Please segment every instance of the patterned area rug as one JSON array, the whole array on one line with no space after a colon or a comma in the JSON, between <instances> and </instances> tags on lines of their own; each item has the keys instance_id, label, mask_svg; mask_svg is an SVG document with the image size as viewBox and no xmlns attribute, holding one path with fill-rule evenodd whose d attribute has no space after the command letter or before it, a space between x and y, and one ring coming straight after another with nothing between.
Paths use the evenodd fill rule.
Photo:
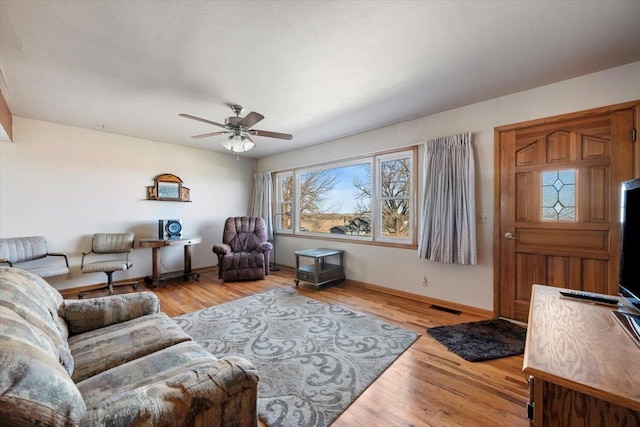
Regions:
<instances>
[{"instance_id":1,"label":"patterned area rug","mask_svg":"<svg viewBox=\"0 0 640 427\"><path fill-rule=\"evenodd\" d=\"M444 345L450 350L467 361L476 362L511 356L524 353L526 329L511 322L501 319L491 320L436 327L427 329L427 333Z\"/></svg>"},{"instance_id":2,"label":"patterned area rug","mask_svg":"<svg viewBox=\"0 0 640 427\"><path fill-rule=\"evenodd\" d=\"M279 288L174 318L183 329L196 341L217 357L229 355L241 356L251 361L257 369L260 377L258 388L258 414L269 426L327 426L337 418L356 398L416 340L417 334L349 310L301 296L295 290Z\"/></svg>"}]
</instances>

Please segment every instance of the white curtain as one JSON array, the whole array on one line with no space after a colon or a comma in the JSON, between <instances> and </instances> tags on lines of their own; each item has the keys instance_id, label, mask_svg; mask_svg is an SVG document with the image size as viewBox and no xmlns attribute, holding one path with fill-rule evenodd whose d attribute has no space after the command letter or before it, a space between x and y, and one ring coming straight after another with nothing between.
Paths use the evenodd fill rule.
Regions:
<instances>
[{"instance_id":1,"label":"white curtain","mask_svg":"<svg viewBox=\"0 0 640 427\"><path fill-rule=\"evenodd\" d=\"M251 216L262 217L265 221L267 228L267 236L268 240L273 240L272 207L272 181L270 172L254 173L254 187L251 212Z\"/></svg>"},{"instance_id":2,"label":"white curtain","mask_svg":"<svg viewBox=\"0 0 640 427\"><path fill-rule=\"evenodd\" d=\"M471 132L430 140L425 145L423 172L423 187L418 252L420 258L441 262L476 265L477 261L475 209L475 181L474 158L471 142Z\"/></svg>"}]
</instances>

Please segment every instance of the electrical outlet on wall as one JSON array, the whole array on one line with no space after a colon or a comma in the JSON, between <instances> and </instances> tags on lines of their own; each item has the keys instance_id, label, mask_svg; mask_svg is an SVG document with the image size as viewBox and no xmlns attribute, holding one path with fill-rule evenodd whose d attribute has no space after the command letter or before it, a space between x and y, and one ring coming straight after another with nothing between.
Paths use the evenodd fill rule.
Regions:
<instances>
[{"instance_id":1,"label":"electrical outlet on wall","mask_svg":"<svg viewBox=\"0 0 640 427\"><path fill-rule=\"evenodd\" d=\"M428 280L426 276L427 275L424 275L420 277L420 282L423 287L428 287Z\"/></svg>"},{"instance_id":2,"label":"electrical outlet on wall","mask_svg":"<svg viewBox=\"0 0 640 427\"><path fill-rule=\"evenodd\" d=\"M488 223L489 221L489 214L487 213L481 213L477 214L477 222L480 223Z\"/></svg>"}]
</instances>

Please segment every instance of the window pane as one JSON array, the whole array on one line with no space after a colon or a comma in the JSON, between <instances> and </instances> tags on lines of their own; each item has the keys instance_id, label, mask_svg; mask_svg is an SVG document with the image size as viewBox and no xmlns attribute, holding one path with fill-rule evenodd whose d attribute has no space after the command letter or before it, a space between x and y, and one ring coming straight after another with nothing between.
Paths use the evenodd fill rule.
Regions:
<instances>
[{"instance_id":1,"label":"window pane","mask_svg":"<svg viewBox=\"0 0 640 427\"><path fill-rule=\"evenodd\" d=\"M293 221L292 222L293 209L291 203L280 203L278 210L274 216L274 228L277 230L291 230Z\"/></svg>"},{"instance_id":2,"label":"window pane","mask_svg":"<svg viewBox=\"0 0 640 427\"><path fill-rule=\"evenodd\" d=\"M402 198L410 197L410 188L411 178L410 163L408 158L400 159L381 162L381 197Z\"/></svg>"},{"instance_id":3,"label":"window pane","mask_svg":"<svg viewBox=\"0 0 640 427\"><path fill-rule=\"evenodd\" d=\"M300 176L300 231L307 231L317 233L328 233L370 236L371 163L358 164L316 171L302 172Z\"/></svg>"},{"instance_id":4,"label":"window pane","mask_svg":"<svg viewBox=\"0 0 640 427\"><path fill-rule=\"evenodd\" d=\"M381 202L382 226L381 235L385 237L408 237L409 233L409 204L408 200L385 200Z\"/></svg>"},{"instance_id":5,"label":"window pane","mask_svg":"<svg viewBox=\"0 0 640 427\"><path fill-rule=\"evenodd\" d=\"M293 213L294 187L293 173L288 172L286 173L281 173L276 175L276 210L273 219L274 224L273 225L275 230L293 230L293 222L292 217Z\"/></svg>"},{"instance_id":6,"label":"window pane","mask_svg":"<svg viewBox=\"0 0 640 427\"><path fill-rule=\"evenodd\" d=\"M293 177L291 173L286 175L278 175L278 202L292 202L294 197L293 192Z\"/></svg>"},{"instance_id":7,"label":"window pane","mask_svg":"<svg viewBox=\"0 0 640 427\"><path fill-rule=\"evenodd\" d=\"M378 237L392 239L406 239L410 237L411 230L410 217L412 185L412 168L411 156L406 156L406 153L399 153L388 156L384 156L380 159L378 175L378 188L377 192L379 196L378 205Z\"/></svg>"},{"instance_id":8,"label":"window pane","mask_svg":"<svg viewBox=\"0 0 640 427\"><path fill-rule=\"evenodd\" d=\"M550 171L542 173L542 221L576 221L576 207L575 170L563 170L561 171Z\"/></svg>"}]
</instances>

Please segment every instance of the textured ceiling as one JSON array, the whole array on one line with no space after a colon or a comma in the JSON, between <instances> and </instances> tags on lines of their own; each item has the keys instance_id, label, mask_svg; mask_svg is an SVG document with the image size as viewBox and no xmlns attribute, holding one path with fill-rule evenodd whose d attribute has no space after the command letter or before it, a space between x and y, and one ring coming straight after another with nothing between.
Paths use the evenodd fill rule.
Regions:
<instances>
[{"instance_id":1,"label":"textured ceiling","mask_svg":"<svg viewBox=\"0 0 640 427\"><path fill-rule=\"evenodd\" d=\"M0 86L14 115L222 152L223 136L194 140L189 136L220 130L214 126L178 117L182 112L220 122L232 114L229 104L240 104L267 117L255 128L294 134L292 141L255 137L257 147L243 156L262 157L329 140L640 60L640 1L279 1L0 1Z\"/></svg>"}]
</instances>

